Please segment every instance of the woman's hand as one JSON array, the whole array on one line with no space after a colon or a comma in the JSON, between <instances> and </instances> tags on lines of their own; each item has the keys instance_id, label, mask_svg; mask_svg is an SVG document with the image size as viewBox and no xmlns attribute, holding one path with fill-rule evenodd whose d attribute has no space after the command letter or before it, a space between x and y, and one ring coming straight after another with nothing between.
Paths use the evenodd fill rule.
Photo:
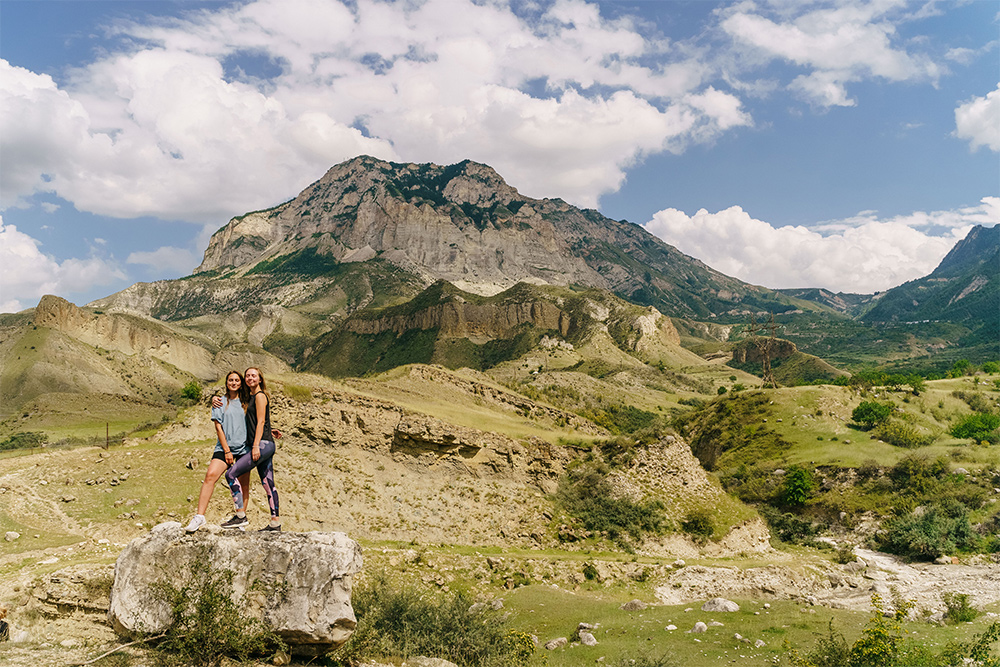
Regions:
<instances>
[{"instance_id":1,"label":"woman's hand","mask_svg":"<svg viewBox=\"0 0 1000 667\"><path fill-rule=\"evenodd\" d=\"M214 395L211 400L211 404L213 408L219 408L223 407L223 402L221 397L217 395Z\"/></svg>"},{"instance_id":2,"label":"woman's hand","mask_svg":"<svg viewBox=\"0 0 1000 667\"><path fill-rule=\"evenodd\" d=\"M280 430L272 428L271 431L272 435L275 440L281 438L282 434Z\"/></svg>"},{"instance_id":3,"label":"woman's hand","mask_svg":"<svg viewBox=\"0 0 1000 667\"><path fill-rule=\"evenodd\" d=\"M251 452L252 460L255 461L259 460L260 456L261 456L260 451L259 445L255 444L252 448Z\"/></svg>"},{"instance_id":4,"label":"woman's hand","mask_svg":"<svg viewBox=\"0 0 1000 667\"><path fill-rule=\"evenodd\" d=\"M224 452L225 462L227 467L231 467L234 463L234 456L231 451Z\"/></svg>"}]
</instances>

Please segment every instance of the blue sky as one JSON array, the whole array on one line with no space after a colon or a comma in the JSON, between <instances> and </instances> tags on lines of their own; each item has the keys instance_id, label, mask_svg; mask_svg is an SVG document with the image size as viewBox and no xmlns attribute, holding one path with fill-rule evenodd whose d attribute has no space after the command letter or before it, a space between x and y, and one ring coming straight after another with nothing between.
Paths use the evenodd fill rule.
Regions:
<instances>
[{"instance_id":1,"label":"blue sky","mask_svg":"<svg viewBox=\"0 0 1000 667\"><path fill-rule=\"evenodd\" d=\"M526 196L561 198L636 223L712 267L754 284L872 293L929 273L971 226L1000 222L1000 1L848 0L558 2L261 0L242 2L3 0L0 9L0 312L28 308L48 292L82 304L135 283L187 275L199 264L209 237L232 216L284 202L340 161L365 153L395 161L451 163L468 158L489 164Z\"/></svg>"}]
</instances>

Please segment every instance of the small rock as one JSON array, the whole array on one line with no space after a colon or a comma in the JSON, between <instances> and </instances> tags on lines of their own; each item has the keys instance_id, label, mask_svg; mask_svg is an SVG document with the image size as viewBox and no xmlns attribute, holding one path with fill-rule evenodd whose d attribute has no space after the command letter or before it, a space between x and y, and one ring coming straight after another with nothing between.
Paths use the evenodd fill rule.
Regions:
<instances>
[{"instance_id":1,"label":"small rock","mask_svg":"<svg viewBox=\"0 0 1000 667\"><path fill-rule=\"evenodd\" d=\"M198 466L198 461L195 459L190 459L186 464L186 468L193 470Z\"/></svg>"},{"instance_id":2,"label":"small rock","mask_svg":"<svg viewBox=\"0 0 1000 667\"><path fill-rule=\"evenodd\" d=\"M635 611L644 610L647 608L647 604L638 599L634 599L621 605L620 609L627 611Z\"/></svg>"},{"instance_id":3,"label":"small rock","mask_svg":"<svg viewBox=\"0 0 1000 667\"><path fill-rule=\"evenodd\" d=\"M279 667L283 667L289 665L291 661L290 655L287 653L282 651L278 651L274 656L271 663Z\"/></svg>"},{"instance_id":4,"label":"small rock","mask_svg":"<svg viewBox=\"0 0 1000 667\"><path fill-rule=\"evenodd\" d=\"M7 531L4 538L6 542L10 542L16 540L20 537L20 533L13 531Z\"/></svg>"},{"instance_id":5,"label":"small rock","mask_svg":"<svg viewBox=\"0 0 1000 667\"><path fill-rule=\"evenodd\" d=\"M688 632L692 633L705 633L708 626L703 622L700 621L695 623L694 627Z\"/></svg>"},{"instance_id":6,"label":"small rock","mask_svg":"<svg viewBox=\"0 0 1000 667\"><path fill-rule=\"evenodd\" d=\"M68 503L72 502L76 500L75 496L70 495L66 495L61 498L62 502L67 503Z\"/></svg>"},{"instance_id":7,"label":"small rock","mask_svg":"<svg viewBox=\"0 0 1000 667\"><path fill-rule=\"evenodd\" d=\"M548 641L543 647L547 650L553 650L557 649L562 648L568 645L568 640L565 636Z\"/></svg>"},{"instance_id":8,"label":"small rock","mask_svg":"<svg viewBox=\"0 0 1000 667\"><path fill-rule=\"evenodd\" d=\"M701 610L708 612L737 612L740 608L738 604L721 597L713 598L702 605Z\"/></svg>"},{"instance_id":9,"label":"small rock","mask_svg":"<svg viewBox=\"0 0 1000 667\"><path fill-rule=\"evenodd\" d=\"M770 609L771 607L772 606L768 603L764 603L763 606L764 609Z\"/></svg>"},{"instance_id":10,"label":"small rock","mask_svg":"<svg viewBox=\"0 0 1000 667\"><path fill-rule=\"evenodd\" d=\"M681 559L676 559L672 565L675 568L682 568L686 565L685 561ZM998 493L1000 493L1000 490L998 490Z\"/></svg>"},{"instance_id":11,"label":"small rock","mask_svg":"<svg viewBox=\"0 0 1000 667\"><path fill-rule=\"evenodd\" d=\"M668 625L667 625L665 629L669 631L672 631L677 629L677 626L672 624Z\"/></svg>"},{"instance_id":12,"label":"small rock","mask_svg":"<svg viewBox=\"0 0 1000 667\"><path fill-rule=\"evenodd\" d=\"M596 646L598 642L594 636L590 632L582 631L577 634L579 634L579 638L581 643L587 646Z\"/></svg>"},{"instance_id":13,"label":"small rock","mask_svg":"<svg viewBox=\"0 0 1000 667\"><path fill-rule=\"evenodd\" d=\"M716 621L713 620L708 623L709 628L710 627L723 627L724 625L723 623Z\"/></svg>"},{"instance_id":14,"label":"small rock","mask_svg":"<svg viewBox=\"0 0 1000 667\"><path fill-rule=\"evenodd\" d=\"M756 648L761 648L765 646L766 646L766 642L760 639L757 639L754 644Z\"/></svg>"},{"instance_id":15,"label":"small rock","mask_svg":"<svg viewBox=\"0 0 1000 667\"><path fill-rule=\"evenodd\" d=\"M952 564L952 558L946 555L942 555L934 560L934 564Z\"/></svg>"},{"instance_id":16,"label":"small rock","mask_svg":"<svg viewBox=\"0 0 1000 667\"><path fill-rule=\"evenodd\" d=\"M75 639L69 638L71 639L66 639L60 642L60 645L66 648L72 648L79 645L79 641Z\"/></svg>"}]
</instances>

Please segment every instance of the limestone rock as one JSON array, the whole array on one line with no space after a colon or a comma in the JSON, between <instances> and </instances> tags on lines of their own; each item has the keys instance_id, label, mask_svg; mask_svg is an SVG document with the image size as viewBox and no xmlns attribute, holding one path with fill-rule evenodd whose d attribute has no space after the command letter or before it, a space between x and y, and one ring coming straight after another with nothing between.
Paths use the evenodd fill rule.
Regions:
<instances>
[{"instance_id":1,"label":"limestone rock","mask_svg":"<svg viewBox=\"0 0 1000 667\"><path fill-rule=\"evenodd\" d=\"M548 641L543 647L547 650L553 650L564 647L568 645L568 640L565 636Z\"/></svg>"},{"instance_id":2,"label":"limestone rock","mask_svg":"<svg viewBox=\"0 0 1000 667\"><path fill-rule=\"evenodd\" d=\"M701 610L708 612L735 612L740 610L739 605L725 598L717 597L709 600L702 605Z\"/></svg>"},{"instance_id":3,"label":"limestone rock","mask_svg":"<svg viewBox=\"0 0 1000 667\"><path fill-rule=\"evenodd\" d=\"M640 600L636 599L637 600L632 600L621 605L620 609L627 611L638 611L643 610L647 608L646 604Z\"/></svg>"},{"instance_id":4,"label":"limestone rock","mask_svg":"<svg viewBox=\"0 0 1000 667\"><path fill-rule=\"evenodd\" d=\"M289 644L294 655L321 655L343 644L353 632L357 622L351 604L352 577L362 569L361 548L343 533L185 533L180 523L169 522L158 525L146 536L134 539L117 559L108 615L112 626L119 633L141 630L154 633L166 629L172 621L169 605L154 593L151 584L160 580L179 588L191 583L198 565L206 565L214 572L232 571L232 595L250 617L261 619Z\"/></svg>"},{"instance_id":5,"label":"limestone rock","mask_svg":"<svg viewBox=\"0 0 1000 667\"><path fill-rule=\"evenodd\" d=\"M703 622L700 621L695 623L694 627L688 632L692 633L705 633L708 626Z\"/></svg>"},{"instance_id":6,"label":"limestone rock","mask_svg":"<svg viewBox=\"0 0 1000 667\"><path fill-rule=\"evenodd\" d=\"M578 633L580 641L583 645L590 646L596 646L598 642L597 641L593 634L587 631L581 631Z\"/></svg>"}]
</instances>

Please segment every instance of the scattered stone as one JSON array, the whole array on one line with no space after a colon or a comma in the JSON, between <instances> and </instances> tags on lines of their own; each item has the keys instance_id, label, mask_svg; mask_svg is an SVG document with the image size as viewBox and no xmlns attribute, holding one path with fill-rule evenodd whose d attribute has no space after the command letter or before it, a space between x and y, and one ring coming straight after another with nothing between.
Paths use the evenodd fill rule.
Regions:
<instances>
[{"instance_id":1,"label":"scattered stone","mask_svg":"<svg viewBox=\"0 0 1000 667\"><path fill-rule=\"evenodd\" d=\"M553 650L565 647L569 643L567 637L561 637L549 641L543 646L547 650Z\"/></svg>"},{"instance_id":2,"label":"scattered stone","mask_svg":"<svg viewBox=\"0 0 1000 667\"><path fill-rule=\"evenodd\" d=\"M705 633L708 626L703 622L700 621L695 623L694 627L688 632L692 633Z\"/></svg>"},{"instance_id":3,"label":"scattered stone","mask_svg":"<svg viewBox=\"0 0 1000 667\"><path fill-rule=\"evenodd\" d=\"M647 608L647 604L638 599L634 599L621 605L620 608L621 610L630 611L637 611L644 610Z\"/></svg>"},{"instance_id":4,"label":"scattered stone","mask_svg":"<svg viewBox=\"0 0 1000 667\"><path fill-rule=\"evenodd\" d=\"M766 646L766 642L760 639L757 639L754 644L756 648L761 648L765 646Z\"/></svg>"},{"instance_id":5,"label":"scattered stone","mask_svg":"<svg viewBox=\"0 0 1000 667\"><path fill-rule=\"evenodd\" d=\"M594 636L590 632L582 631L577 634L579 634L579 638L581 643L587 646L596 646L598 642Z\"/></svg>"},{"instance_id":6,"label":"scattered stone","mask_svg":"<svg viewBox=\"0 0 1000 667\"><path fill-rule=\"evenodd\" d=\"M736 603L721 597L713 598L702 605L701 610L707 612L737 612L741 608Z\"/></svg>"},{"instance_id":7,"label":"scattered stone","mask_svg":"<svg viewBox=\"0 0 1000 667\"><path fill-rule=\"evenodd\" d=\"M193 470L198 466L198 461L195 459L189 459L186 464L186 468Z\"/></svg>"},{"instance_id":8,"label":"scattered stone","mask_svg":"<svg viewBox=\"0 0 1000 667\"><path fill-rule=\"evenodd\" d=\"M75 639L69 638L71 639L66 639L60 642L60 645L66 648L73 648L79 645L79 641Z\"/></svg>"},{"instance_id":9,"label":"scattered stone","mask_svg":"<svg viewBox=\"0 0 1000 667\"><path fill-rule=\"evenodd\" d=\"M665 629L669 631L672 631L677 629L677 626L672 624L668 624Z\"/></svg>"},{"instance_id":10,"label":"scattered stone","mask_svg":"<svg viewBox=\"0 0 1000 667\"><path fill-rule=\"evenodd\" d=\"M72 502L76 500L75 496L70 495L66 495L61 498L62 502L67 503L68 503Z\"/></svg>"},{"instance_id":11,"label":"scattered stone","mask_svg":"<svg viewBox=\"0 0 1000 667\"><path fill-rule=\"evenodd\" d=\"M764 603L763 606L764 609L770 609L771 607L772 606L768 603Z\"/></svg>"},{"instance_id":12,"label":"scattered stone","mask_svg":"<svg viewBox=\"0 0 1000 667\"><path fill-rule=\"evenodd\" d=\"M934 562L936 564L952 564L952 558L946 555L942 555L935 559Z\"/></svg>"},{"instance_id":13,"label":"scattered stone","mask_svg":"<svg viewBox=\"0 0 1000 667\"><path fill-rule=\"evenodd\" d=\"M5 541L10 542L16 540L20 537L20 533L13 531L7 531L4 537Z\"/></svg>"},{"instance_id":14,"label":"scattered stone","mask_svg":"<svg viewBox=\"0 0 1000 667\"><path fill-rule=\"evenodd\" d=\"M723 623L716 621L713 620L708 623L709 628L710 627L723 627L724 625Z\"/></svg>"},{"instance_id":15,"label":"scattered stone","mask_svg":"<svg viewBox=\"0 0 1000 667\"><path fill-rule=\"evenodd\" d=\"M681 568L685 567L686 563L683 559L676 559L672 565L675 568Z\"/></svg>"}]
</instances>

